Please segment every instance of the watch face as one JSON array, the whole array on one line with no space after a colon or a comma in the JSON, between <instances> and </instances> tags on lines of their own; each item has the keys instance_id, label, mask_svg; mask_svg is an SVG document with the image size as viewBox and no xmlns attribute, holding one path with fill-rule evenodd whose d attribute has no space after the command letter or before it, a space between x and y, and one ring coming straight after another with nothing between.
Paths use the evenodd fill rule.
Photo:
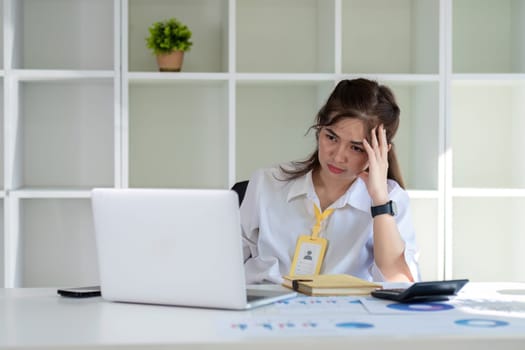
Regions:
<instances>
[{"instance_id":1,"label":"watch face","mask_svg":"<svg viewBox=\"0 0 525 350\"><path fill-rule=\"evenodd\" d=\"M397 207L396 202L392 201L388 202L391 204L391 213L393 216L397 215Z\"/></svg>"}]
</instances>

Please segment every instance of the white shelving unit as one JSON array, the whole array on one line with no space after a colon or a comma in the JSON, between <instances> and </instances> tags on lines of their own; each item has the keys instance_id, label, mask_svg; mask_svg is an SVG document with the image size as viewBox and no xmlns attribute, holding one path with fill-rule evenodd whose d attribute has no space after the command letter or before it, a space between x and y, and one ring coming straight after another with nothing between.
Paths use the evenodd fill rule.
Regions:
<instances>
[{"instance_id":1,"label":"white shelving unit","mask_svg":"<svg viewBox=\"0 0 525 350\"><path fill-rule=\"evenodd\" d=\"M89 193L92 187L150 187L229 188L237 181L247 179L256 168L306 156L314 146L313 134L305 134L337 80L364 76L392 86L403 112L396 146L411 198L421 255L421 269L424 280L469 276L473 280L523 280L524 223L522 213L525 203L525 143L520 136L525 128L525 0L78 0L2 0L0 103L4 111L0 147L1 206L0 279L4 287L96 284L98 280ZM144 44L149 24L174 16L192 29L194 46L186 55L182 73L157 73L155 60Z\"/></svg>"},{"instance_id":2,"label":"white shelving unit","mask_svg":"<svg viewBox=\"0 0 525 350\"><path fill-rule=\"evenodd\" d=\"M491 1L455 0L448 4L452 14L452 24L447 33L451 47L447 61L447 126L447 150L448 178L446 190L447 223L445 228L447 256L445 270L447 276L468 276L474 280L525 280L525 274L519 267L525 265L525 259L519 251L525 248L523 211L525 207L525 164L523 156L525 145L522 135L525 129L525 0Z\"/></svg>"},{"instance_id":3,"label":"white shelving unit","mask_svg":"<svg viewBox=\"0 0 525 350\"><path fill-rule=\"evenodd\" d=\"M3 217L2 286L8 287L76 284L98 280L90 204L90 189L99 186L121 186L121 105L120 32L121 0L4 0L2 4L3 32L3 131L2 135L3 163Z\"/></svg>"}]
</instances>

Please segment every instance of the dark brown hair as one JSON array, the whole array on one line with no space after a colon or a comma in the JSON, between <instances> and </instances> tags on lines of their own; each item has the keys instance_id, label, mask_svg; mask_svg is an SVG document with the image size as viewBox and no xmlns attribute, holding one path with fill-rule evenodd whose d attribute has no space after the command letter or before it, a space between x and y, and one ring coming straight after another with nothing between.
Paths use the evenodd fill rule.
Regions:
<instances>
[{"instance_id":1,"label":"dark brown hair","mask_svg":"<svg viewBox=\"0 0 525 350\"><path fill-rule=\"evenodd\" d=\"M338 83L324 105L319 111L316 117L315 124L311 126L309 130L315 130L317 141L319 136L319 131L323 127L332 125L345 118L355 118L364 122L368 142L371 130L382 123L386 131L387 141L391 146L388 156L389 167L387 177L396 181L401 187L405 188L395 150L392 140L396 133L399 125L400 110L396 102L395 97L391 89L374 81L360 78L351 80L343 80ZM305 161L293 161L294 169L281 168L285 175L287 180L295 179L311 171L319 168L318 147Z\"/></svg>"}]
</instances>

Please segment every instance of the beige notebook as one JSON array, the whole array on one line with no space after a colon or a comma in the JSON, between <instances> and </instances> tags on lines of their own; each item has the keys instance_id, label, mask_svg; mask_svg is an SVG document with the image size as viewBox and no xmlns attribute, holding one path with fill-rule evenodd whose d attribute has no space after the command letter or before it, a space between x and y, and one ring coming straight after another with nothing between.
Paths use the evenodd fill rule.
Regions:
<instances>
[{"instance_id":1,"label":"beige notebook","mask_svg":"<svg viewBox=\"0 0 525 350\"><path fill-rule=\"evenodd\" d=\"M283 285L284 286L307 295L318 296L354 295L368 295L373 291L382 287L381 285L347 274L327 274L325 275L311 275L289 276L283 276L284 280Z\"/></svg>"}]
</instances>

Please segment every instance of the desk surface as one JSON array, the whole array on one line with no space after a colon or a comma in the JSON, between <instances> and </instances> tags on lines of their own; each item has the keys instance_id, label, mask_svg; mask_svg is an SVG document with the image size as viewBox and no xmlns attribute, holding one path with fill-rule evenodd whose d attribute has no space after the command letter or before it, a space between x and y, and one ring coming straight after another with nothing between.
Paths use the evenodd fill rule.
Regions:
<instances>
[{"instance_id":1,"label":"desk surface","mask_svg":"<svg viewBox=\"0 0 525 350\"><path fill-rule=\"evenodd\" d=\"M191 348L248 349L358 349L448 349L525 349L525 283L469 283L455 300L437 304L433 303L408 306L404 309L394 308L390 302L376 299L355 297L319 298L299 297L286 302L247 311L231 311L109 302L99 298L75 299L61 297L56 294L56 288L36 288L0 289L0 349L55 349L60 347L88 349L142 348L146 349Z\"/></svg>"}]
</instances>

